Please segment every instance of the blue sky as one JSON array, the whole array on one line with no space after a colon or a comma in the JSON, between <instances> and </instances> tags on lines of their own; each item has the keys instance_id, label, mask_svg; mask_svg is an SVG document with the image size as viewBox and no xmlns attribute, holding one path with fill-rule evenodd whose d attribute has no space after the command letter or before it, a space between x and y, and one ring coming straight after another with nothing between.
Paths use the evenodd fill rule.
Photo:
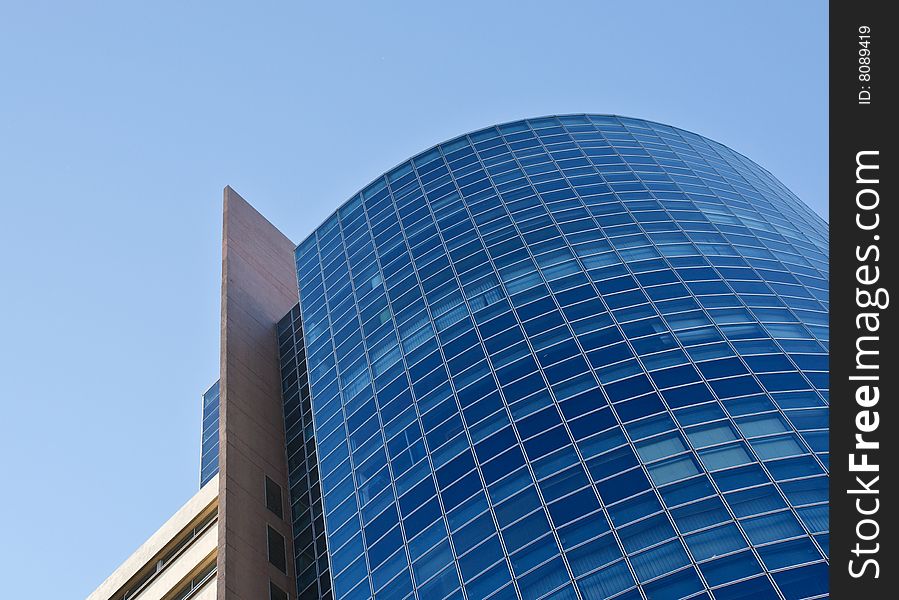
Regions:
<instances>
[{"instance_id":1,"label":"blue sky","mask_svg":"<svg viewBox=\"0 0 899 600\"><path fill-rule=\"evenodd\" d=\"M774 2L371 2L34 2L0 4L0 283L0 478L0 575L7 598L31 597L36 583L51 577L63 597L83 598L198 488L200 395L218 376L221 191L229 183L296 242L301 240L349 195L400 161L440 141L482 126L523 117L570 112L619 113L683 127L725 143L769 169L818 212L827 215L827 3L816 1Z\"/></svg>"}]
</instances>

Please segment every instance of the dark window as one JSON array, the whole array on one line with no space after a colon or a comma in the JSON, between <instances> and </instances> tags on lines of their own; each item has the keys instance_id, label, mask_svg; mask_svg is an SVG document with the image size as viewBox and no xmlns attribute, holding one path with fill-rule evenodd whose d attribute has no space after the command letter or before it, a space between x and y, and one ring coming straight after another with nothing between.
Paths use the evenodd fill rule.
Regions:
<instances>
[{"instance_id":1,"label":"dark window","mask_svg":"<svg viewBox=\"0 0 899 600\"><path fill-rule=\"evenodd\" d=\"M288 600L288 594L282 590L272 582L270 582L270 600Z\"/></svg>"},{"instance_id":2,"label":"dark window","mask_svg":"<svg viewBox=\"0 0 899 600\"><path fill-rule=\"evenodd\" d=\"M278 532L270 526L268 526L268 558L269 562L283 572L286 573L286 564L285 541L284 537Z\"/></svg>"},{"instance_id":3,"label":"dark window","mask_svg":"<svg viewBox=\"0 0 899 600\"><path fill-rule=\"evenodd\" d=\"M268 477L266 475L265 480L265 489L266 507L280 518L283 518L283 513L282 490L280 486Z\"/></svg>"}]
</instances>

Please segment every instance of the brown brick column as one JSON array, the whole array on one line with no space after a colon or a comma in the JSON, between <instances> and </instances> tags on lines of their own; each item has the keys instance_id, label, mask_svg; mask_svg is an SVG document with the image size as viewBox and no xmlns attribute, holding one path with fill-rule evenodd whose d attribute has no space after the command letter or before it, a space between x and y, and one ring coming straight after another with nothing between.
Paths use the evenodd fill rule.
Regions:
<instances>
[{"instance_id":1,"label":"brown brick column","mask_svg":"<svg viewBox=\"0 0 899 600\"><path fill-rule=\"evenodd\" d=\"M233 190L227 186L224 191L221 345L220 455L219 503L218 599L223 600L268 600L270 580L295 598L291 525L266 509L264 485L266 475L282 486L284 517L290 519L278 349L276 327L278 321L296 304L298 296L294 257L295 245ZM267 551L267 524L279 531L285 539L288 571L286 575L269 563Z\"/></svg>"}]
</instances>

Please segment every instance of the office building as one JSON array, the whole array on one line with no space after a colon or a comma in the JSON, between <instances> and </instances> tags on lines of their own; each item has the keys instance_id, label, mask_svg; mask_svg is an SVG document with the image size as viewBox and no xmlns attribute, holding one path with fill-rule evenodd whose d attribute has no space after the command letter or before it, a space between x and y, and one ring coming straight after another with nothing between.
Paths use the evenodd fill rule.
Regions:
<instances>
[{"instance_id":1,"label":"office building","mask_svg":"<svg viewBox=\"0 0 899 600\"><path fill-rule=\"evenodd\" d=\"M219 496L217 579L219 598L462 599L814 598L827 595L827 338L827 224L763 168L719 143L667 125L608 115L569 115L512 122L454 138L408 160L366 186L296 247L227 187L223 247L222 360L217 412L218 442Z\"/></svg>"}]
</instances>

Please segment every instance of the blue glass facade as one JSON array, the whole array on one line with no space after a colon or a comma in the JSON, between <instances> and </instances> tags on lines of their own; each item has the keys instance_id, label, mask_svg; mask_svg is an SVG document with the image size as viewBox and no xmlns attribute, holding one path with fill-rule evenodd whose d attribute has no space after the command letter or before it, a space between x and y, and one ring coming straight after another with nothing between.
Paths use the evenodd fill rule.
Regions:
<instances>
[{"instance_id":1,"label":"blue glass facade","mask_svg":"<svg viewBox=\"0 0 899 600\"><path fill-rule=\"evenodd\" d=\"M328 600L332 598L321 490L320 486L306 361L299 304L278 323L280 364L282 379L282 397L284 410L288 475L293 548L298 600Z\"/></svg>"},{"instance_id":2,"label":"blue glass facade","mask_svg":"<svg viewBox=\"0 0 899 600\"><path fill-rule=\"evenodd\" d=\"M614 116L572 115L514 122L473 132L428 150L380 177L344 205L297 248L296 257L311 405L334 599L540 598L567 599L622 598L805 598L827 594L827 225L769 173L726 147L690 132L651 122Z\"/></svg>"},{"instance_id":3,"label":"blue glass facade","mask_svg":"<svg viewBox=\"0 0 899 600\"><path fill-rule=\"evenodd\" d=\"M202 422L201 445L200 478L200 488L214 477L219 471L219 430L220 382L216 381L202 396Z\"/></svg>"}]
</instances>

